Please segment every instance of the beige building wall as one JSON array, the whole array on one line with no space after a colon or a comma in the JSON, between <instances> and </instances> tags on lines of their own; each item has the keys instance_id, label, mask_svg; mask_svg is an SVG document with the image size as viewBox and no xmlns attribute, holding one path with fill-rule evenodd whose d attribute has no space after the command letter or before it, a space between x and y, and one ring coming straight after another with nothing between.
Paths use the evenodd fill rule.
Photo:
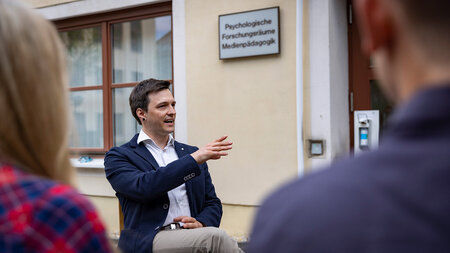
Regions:
<instances>
[{"instance_id":1,"label":"beige building wall","mask_svg":"<svg viewBox=\"0 0 450 253\"><path fill-rule=\"evenodd\" d=\"M229 233L237 237L248 234L256 208L267 194L281 184L297 176L296 99L296 1L288 0L255 0L251 1L233 0L185 0L186 26L186 77L187 99L187 127L189 144L200 146L226 134L234 144L229 156L217 161L208 162L217 193L224 204L224 214L221 227ZM229 60L219 60L218 25L218 15L271 7L280 6L280 28L281 54L277 55L252 57Z\"/></svg>"},{"instance_id":2,"label":"beige building wall","mask_svg":"<svg viewBox=\"0 0 450 253\"><path fill-rule=\"evenodd\" d=\"M33 8L41 8L56 5L63 4L71 2L80 1L78 0L24 0L24 2L26 2Z\"/></svg>"}]
</instances>

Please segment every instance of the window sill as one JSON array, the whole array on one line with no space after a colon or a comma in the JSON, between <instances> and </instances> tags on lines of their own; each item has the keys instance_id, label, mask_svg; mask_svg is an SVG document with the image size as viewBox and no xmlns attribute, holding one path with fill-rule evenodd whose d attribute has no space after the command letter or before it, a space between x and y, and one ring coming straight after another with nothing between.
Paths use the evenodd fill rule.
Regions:
<instances>
[{"instance_id":1,"label":"window sill","mask_svg":"<svg viewBox=\"0 0 450 253\"><path fill-rule=\"evenodd\" d=\"M79 159L75 158L71 158L70 161L73 167L78 168L85 168L102 169L103 171L104 167L104 159L100 158L101 159L95 158L91 160L93 161L85 162L80 162Z\"/></svg>"}]
</instances>

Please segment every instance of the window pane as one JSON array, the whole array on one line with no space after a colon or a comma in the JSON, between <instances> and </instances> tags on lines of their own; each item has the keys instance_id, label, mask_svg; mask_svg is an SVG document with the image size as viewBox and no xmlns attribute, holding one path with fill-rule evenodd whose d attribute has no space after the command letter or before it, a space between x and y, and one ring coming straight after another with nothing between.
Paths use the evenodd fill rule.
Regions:
<instances>
[{"instance_id":1,"label":"window pane","mask_svg":"<svg viewBox=\"0 0 450 253\"><path fill-rule=\"evenodd\" d=\"M101 27L92 27L94 28L89 28L60 32L61 38L67 49L70 68L70 87L90 86L102 84L102 54Z\"/></svg>"},{"instance_id":2,"label":"window pane","mask_svg":"<svg viewBox=\"0 0 450 253\"><path fill-rule=\"evenodd\" d=\"M103 148L104 145L103 140L103 115L102 90L90 90L88 91L78 91L70 93L70 97L73 115L73 121L74 125L70 145L72 147L97 148Z\"/></svg>"},{"instance_id":3,"label":"window pane","mask_svg":"<svg viewBox=\"0 0 450 253\"><path fill-rule=\"evenodd\" d=\"M132 86L128 88L117 88L113 89L113 108L114 130L114 146L119 146L129 141L134 135L140 131L141 127L132 115L129 104L129 96L133 88Z\"/></svg>"},{"instance_id":4,"label":"window pane","mask_svg":"<svg viewBox=\"0 0 450 253\"><path fill-rule=\"evenodd\" d=\"M167 80L172 80L172 49L171 16L160 17L147 19L115 24L111 28L112 33L113 83L123 83L138 82L145 78L153 78Z\"/></svg>"}]
</instances>

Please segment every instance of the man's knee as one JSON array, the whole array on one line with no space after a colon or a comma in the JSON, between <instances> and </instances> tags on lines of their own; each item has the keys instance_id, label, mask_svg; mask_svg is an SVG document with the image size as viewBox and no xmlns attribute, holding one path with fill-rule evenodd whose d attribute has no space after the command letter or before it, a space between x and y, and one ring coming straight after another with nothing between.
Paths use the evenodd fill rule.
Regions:
<instances>
[{"instance_id":1,"label":"man's knee","mask_svg":"<svg viewBox=\"0 0 450 253\"><path fill-rule=\"evenodd\" d=\"M209 227L205 229L208 229L207 233L210 239L210 244L211 242L210 248L212 252L241 252L238 247L237 244L225 231L218 228L213 227Z\"/></svg>"},{"instance_id":2,"label":"man's knee","mask_svg":"<svg viewBox=\"0 0 450 253\"><path fill-rule=\"evenodd\" d=\"M207 252L239 252L237 244L225 231L215 227L205 227L201 228L171 231L162 231L155 236L154 245L154 252L171 252L170 250L177 252L173 249L183 249L186 253L188 248L195 252L203 252L199 249L207 249ZM167 251L160 251L163 249Z\"/></svg>"},{"instance_id":3,"label":"man's knee","mask_svg":"<svg viewBox=\"0 0 450 253\"><path fill-rule=\"evenodd\" d=\"M225 231L222 230L216 227L206 227L202 229L205 229L207 233L210 237L219 238L228 237L228 236Z\"/></svg>"}]
</instances>

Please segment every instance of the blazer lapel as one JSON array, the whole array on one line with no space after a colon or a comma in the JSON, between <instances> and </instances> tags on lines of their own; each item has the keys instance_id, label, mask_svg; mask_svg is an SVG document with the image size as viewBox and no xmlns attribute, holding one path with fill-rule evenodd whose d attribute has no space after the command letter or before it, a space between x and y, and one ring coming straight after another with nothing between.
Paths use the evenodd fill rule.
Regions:
<instances>
[{"instance_id":1,"label":"blazer lapel","mask_svg":"<svg viewBox=\"0 0 450 253\"><path fill-rule=\"evenodd\" d=\"M187 150L183 147L182 146L181 144L176 141L174 142L175 150L179 158L183 157L184 156L189 154Z\"/></svg>"},{"instance_id":2,"label":"blazer lapel","mask_svg":"<svg viewBox=\"0 0 450 253\"><path fill-rule=\"evenodd\" d=\"M158 164L150 152L145 146L144 144L137 144L137 136L131 140L131 143L130 143L134 150L134 152L140 156L147 162L156 170L159 166Z\"/></svg>"}]
</instances>

